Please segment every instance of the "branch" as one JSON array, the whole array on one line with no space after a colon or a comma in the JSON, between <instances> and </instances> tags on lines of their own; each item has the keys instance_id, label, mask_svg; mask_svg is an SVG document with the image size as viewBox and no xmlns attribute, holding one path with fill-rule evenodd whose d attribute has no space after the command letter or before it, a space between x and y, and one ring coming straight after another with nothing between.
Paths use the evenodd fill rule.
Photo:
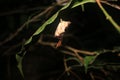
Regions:
<instances>
[{"instance_id":1,"label":"branch","mask_svg":"<svg viewBox=\"0 0 120 80\"><path fill-rule=\"evenodd\" d=\"M76 49L69 46L63 46L62 44L61 47L63 47L69 50L69 51L64 51L63 49L61 52L64 52L73 56L75 56L73 53L81 53L81 54L90 55L92 56L92 55L96 55L96 53L93 52L90 52L91 51L79 50L79 49ZM42 45L47 45L47 46L50 46L56 49L56 44L57 44L57 42L45 42L43 41L43 35L40 36L39 40L38 40L38 43L42 44ZM70 52L71 51L71 52Z\"/></svg>"},{"instance_id":2,"label":"branch","mask_svg":"<svg viewBox=\"0 0 120 80\"><path fill-rule=\"evenodd\" d=\"M61 51L61 52L72 56L76 56L73 52L62 50Z\"/></svg>"},{"instance_id":3,"label":"branch","mask_svg":"<svg viewBox=\"0 0 120 80\"><path fill-rule=\"evenodd\" d=\"M26 26L26 25L37 20L37 19L45 14L48 16L49 10L51 13L51 9L52 11L56 6L60 6L61 5L67 1L69 0L64 0L58 3L55 3L51 6L50 6L42 12L35 16L31 19L30 19L24 23L21 27L17 29L15 33L14 33L10 36L7 37L4 41L0 42L0 46L1 46L6 43L10 41L18 35L20 31L21 32Z\"/></svg>"},{"instance_id":4,"label":"branch","mask_svg":"<svg viewBox=\"0 0 120 80\"><path fill-rule=\"evenodd\" d=\"M92 72L89 73L92 80L95 80L95 78Z\"/></svg>"},{"instance_id":5,"label":"branch","mask_svg":"<svg viewBox=\"0 0 120 80\"><path fill-rule=\"evenodd\" d=\"M68 75L70 75L69 70L70 72L70 67L67 66L67 63L65 58L64 56L64 61L65 73L66 71Z\"/></svg>"},{"instance_id":6,"label":"branch","mask_svg":"<svg viewBox=\"0 0 120 80\"><path fill-rule=\"evenodd\" d=\"M51 6L47 8L47 9L35 16L31 19L30 19L24 23L21 27L17 29L15 33L14 33L10 36L7 37L4 41L0 42L0 46L1 46L6 43L10 41L18 35L20 31L21 32L26 26L26 25L32 22L36 21L36 19L44 15L45 14L47 14L52 8L53 10L55 6Z\"/></svg>"},{"instance_id":7,"label":"branch","mask_svg":"<svg viewBox=\"0 0 120 80\"><path fill-rule=\"evenodd\" d=\"M48 7L42 6L40 6L38 7L29 8L25 9L27 8L23 9L18 9L20 8L17 9L4 12L2 12L1 11L0 16L5 16L14 14L23 13L24 13L32 11L40 10L44 10Z\"/></svg>"},{"instance_id":8,"label":"branch","mask_svg":"<svg viewBox=\"0 0 120 80\"><path fill-rule=\"evenodd\" d=\"M72 70L68 71L79 80L83 80L78 76L80 75L78 75L74 72Z\"/></svg>"},{"instance_id":9,"label":"branch","mask_svg":"<svg viewBox=\"0 0 120 80\"><path fill-rule=\"evenodd\" d=\"M68 46L65 46L65 48L73 52L74 52L75 56L80 60L83 65L84 63L84 59L78 54L80 50L78 50Z\"/></svg>"},{"instance_id":10,"label":"branch","mask_svg":"<svg viewBox=\"0 0 120 80\"><path fill-rule=\"evenodd\" d=\"M96 54L93 52L91 52L83 50L76 49L69 46L65 46L65 48L75 53L79 53L87 55L91 55L91 56Z\"/></svg>"},{"instance_id":11,"label":"branch","mask_svg":"<svg viewBox=\"0 0 120 80\"><path fill-rule=\"evenodd\" d=\"M70 51L61 50L62 53L63 51L63 53L71 55L78 58L80 61L80 62L84 64L84 60L83 57L80 56L79 53L87 55L91 55L92 56L96 54L93 52L92 52L81 50L76 49L69 46L65 46L61 45L63 47L69 50ZM39 44L50 46L54 48L55 50L56 48L56 44L58 43L54 42L44 42L43 40L43 36L40 36L39 40L38 41Z\"/></svg>"},{"instance_id":12,"label":"branch","mask_svg":"<svg viewBox=\"0 0 120 80\"><path fill-rule=\"evenodd\" d=\"M2 55L2 56L6 56L14 54L12 52L12 51L18 48L23 45L23 44L25 41L23 38L22 42L20 42L14 45L10 46L8 46L10 47L6 49Z\"/></svg>"},{"instance_id":13,"label":"branch","mask_svg":"<svg viewBox=\"0 0 120 80\"><path fill-rule=\"evenodd\" d=\"M104 8L100 2L100 0L96 0L97 3L100 8L104 14L107 20L110 21L110 22L116 29L120 34L120 27L112 18L107 12Z\"/></svg>"},{"instance_id":14,"label":"branch","mask_svg":"<svg viewBox=\"0 0 120 80\"><path fill-rule=\"evenodd\" d=\"M112 4L106 1L102 1L102 0L100 2L108 5L119 10L120 10L120 6L118 5Z\"/></svg>"}]
</instances>

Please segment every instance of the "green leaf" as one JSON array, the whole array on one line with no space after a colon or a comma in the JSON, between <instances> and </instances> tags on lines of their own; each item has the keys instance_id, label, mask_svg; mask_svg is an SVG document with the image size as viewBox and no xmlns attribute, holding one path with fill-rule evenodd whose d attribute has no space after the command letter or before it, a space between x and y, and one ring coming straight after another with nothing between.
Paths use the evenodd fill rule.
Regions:
<instances>
[{"instance_id":1,"label":"green leaf","mask_svg":"<svg viewBox=\"0 0 120 80\"><path fill-rule=\"evenodd\" d=\"M54 22L54 21L57 17L60 11L64 10L65 9L70 6L70 5L72 1L72 0L69 2L69 3L57 12L50 18L41 26L37 29L35 33L25 42L25 45L29 44L32 40L32 37L41 33L45 28L45 27L53 22Z\"/></svg>"},{"instance_id":2,"label":"green leaf","mask_svg":"<svg viewBox=\"0 0 120 80\"><path fill-rule=\"evenodd\" d=\"M25 45L29 44L32 40L32 35L25 43Z\"/></svg>"},{"instance_id":3,"label":"green leaf","mask_svg":"<svg viewBox=\"0 0 120 80\"><path fill-rule=\"evenodd\" d=\"M57 17L60 11L61 11L67 8L71 5L72 1L74 1L74 2L71 8L74 8L78 6L82 5L86 3L93 2L95 2L95 0L84 0L80 1L76 0L78 1L71 0L69 3L57 12L50 18L41 26L37 29L35 33L25 42L25 45L29 44L32 40L32 37L41 33L45 28L45 27L53 22L54 22L54 21Z\"/></svg>"},{"instance_id":4,"label":"green leaf","mask_svg":"<svg viewBox=\"0 0 120 80\"><path fill-rule=\"evenodd\" d=\"M22 61L24 56L26 52L25 51L21 57L19 54L16 54L16 58L18 65L17 66L22 76L24 77L23 71L22 68Z\"/></svg>"},{"instance_id":5,"label":"green leaf","mask_svg":"<svg viewBox=\"0 0 120 80\"><path fill-rule=\"evenodd\" d=\"M93 62L95 61L93 60L95 60L97 56L86 56L84 59L84 63L85 71L86 73L89 65L90 64Z\"/></svg>"}]
</instances>

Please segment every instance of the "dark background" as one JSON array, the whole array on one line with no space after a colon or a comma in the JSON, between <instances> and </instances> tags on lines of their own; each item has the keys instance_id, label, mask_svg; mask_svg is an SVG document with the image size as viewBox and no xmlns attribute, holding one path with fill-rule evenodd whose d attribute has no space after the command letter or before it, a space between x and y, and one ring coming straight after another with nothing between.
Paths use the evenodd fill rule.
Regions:
<instances>
[{"instance_id":1,"label":"dark background","mask_svg":"<svg viewBox=\"0 0 120 80\"><path fill-rule=\"evenodd\" d=\"M72 23L68 29L66 31L65 35L71 35L67 37L65 36L63 39L63 43L64 45L68 45L73 47L79 49L79 48L85 50L93 51L101 49L113 49L113 47L120 46L120 35L105 17L102 12L96 4L86 4L85 7L85 11L83 12L81 8L82 7L78 7L73 9L68 9L61 12L60 13L57 19L45 29L42 34L46 35L47 34L54 36L53 35L55 28L59 20L60 17L64 20L70 20ZM64 71L63 58L64 54L57 50L49 46L39 45L41 44L36 44L36 40L39 38L34 38L33 42L27 47L27 53L24 58L23 61L23 71L25 76L25 80L56 80ZM48 6L52 5L55 0L0 0L0 42L4 41L7 37L12 35L24 22L26 22L31 15L39 13L45 10ZM22 30L16 37L2 45L0 45L0 80L21 80L23 79L17 67L17 62L15 58L15 54L20 51L21 47L21 45L14 48L12 47L14 46L26 39L33 33L34 33L37 28L44 22L45 17L42 17L41 20L30 24L30 25ZM120 25L120 10L111 7L104 4L104 7L117 23ZM120 79L119 74L120 73L120 69L116 71L112 70L110 72L111 74L109 75L112 80L118 80ZM109 59L114 62L119 63L120 59L118 56L114 56L108 57L111 55L109 54L101 57L104 57L103 62L104 62L105 57L106 58ZM78 72L81 78L86 80L90 79L90 75L83 73L85 72ZM93 74L100 76L105 79L106 76L102 73L93 69L90 70L96 73ZM73 77L73 76L68 77L64 76L64 78L60 80L78 80ZM48 18L60 8L62 8L60 6L56 6L56 7ZM52 37L52 40L51 37L44 38L48 40L46 41L56 41L56 39ZM114 3L115 4L119 5L119 1Z\"/></svg>"}]
</instances>

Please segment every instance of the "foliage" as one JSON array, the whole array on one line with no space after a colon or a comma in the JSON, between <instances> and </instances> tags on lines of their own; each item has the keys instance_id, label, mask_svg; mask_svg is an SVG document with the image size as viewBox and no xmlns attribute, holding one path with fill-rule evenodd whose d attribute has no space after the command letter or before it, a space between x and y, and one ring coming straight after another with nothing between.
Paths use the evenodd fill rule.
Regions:
<instances>
[{"instance_id":1,"label":"foliage","mask_svg":"<svg viewBox=\"0 0 120 80\"><path fill-rule=\"evenodd\" d=\"M111 21L110 22L118 32L119 34L120 32L120 28L119 26L108 13L101 4L99 0L94 1L96 0L70 0L70 2L58 11L50 18L44 23L43 22L42 26L39 26L39 27L31 37L30 35L30 38L25 42L24 47L30 43L31 43L34 36L38 35L43 31L44 31L45 28L49 25L55 21L61 11L68 9L72 9L79 6L83 6L83 5L88 3L92 3L96 4L96 1L98 5L104 14L107 20ZM64 48L71 50L73 55L72 58L70 55L69 59L68 57L65 63L68 62L70 62L72 60L79 62L80 63L76 65L83 66L84 66L86 74L87 72L87 71L90 67L91 69L91 64L92 66L92 68L97 68L97 67L93 65L92 65L96 60L101 54L105 54L107 52L113 52L113 54L116 52L119 52L120 50L120 49L117 49L119 51L115 51L117 50L115 49L111 50L107 50L103 49L99 51L97 50L91 52L87 51L89 52L85 51L79 51L75 49L66 47ZM16 54L16 58L18 63L18 67L22 75L23 75L22 68L22 60L24 56L26 51L21 50L20 52L23 52L23 55L22 56L18 56L21 54ZM70 66L66 66L66 70L64 71L70 72L69 67L72 67ZM80 53L83 53L84 55L84 57L82 57L78 54ZM90 55L91 54L86 55L86 53L96 53L93 55L94 54ZM72 53L70 52L62 52L65 53ZM116 68L115 66L114 70ZM62 51L61 49L60 51Z\"/></svg>"}]
</instances>

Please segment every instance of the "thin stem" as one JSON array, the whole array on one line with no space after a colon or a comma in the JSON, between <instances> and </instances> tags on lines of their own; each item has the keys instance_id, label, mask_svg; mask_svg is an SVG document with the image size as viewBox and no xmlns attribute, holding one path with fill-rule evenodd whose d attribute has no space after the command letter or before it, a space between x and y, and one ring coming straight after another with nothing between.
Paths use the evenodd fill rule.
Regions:
<instances>
[{"instance_id":1,"label":"thin stem","mask_svg":"<svg viewBox=\"0 0 120 80\"><path fill-rule=\"evenodd\" d=\"M90 72L90 77L93 79L91 80L95 80L94 76L92 72Z\"/></svg>"},{"instance_id":2,"label":"thin stem","mask_svg":"<svg viewBox=\"0 0 120 80\"><path fill-rule=\"evenodd\" d=\"M79 53L87 55L91 55L91 56L96 54L93 52L82 50L76 49L69 46L64 46L65 48L75 53Z\"/></svg>"},{"instance_id":3,"label":"thin stem","mask_svg":"<svg viewBox=\"0 0 120 80\"><path fill-rule=\"evenodd\" d=\"M64 64L65 70L68 76L70 75L69 71L70 69L71 68L67 66L67 63L65 57L64 58Z\"/></svg>"},{"instance_id":4,"label":"thin stem","mask_svg":"<svg viewBox=\"0 0 120 80\"><path fill-rule=\"evenodd\" d=\"M104 8L100 2L100 0L96 0L97 3L100 8L103 12L107 19L108 20L109 20L111 24L115 27L118 32L120 33L120 27L112 18L107 12Z\"/></svg>"},{"instance_id":5,"label":"thin stem","mask_svg":"<svg viewBox=\"0 0 120 80\"><path fill-rule=\"evenodd\" d=\"M120 6L118 5L112 4L106 1L100 1L100 2L108 5L119 10L120 10Z\"/></svg>"}]
</instances>

